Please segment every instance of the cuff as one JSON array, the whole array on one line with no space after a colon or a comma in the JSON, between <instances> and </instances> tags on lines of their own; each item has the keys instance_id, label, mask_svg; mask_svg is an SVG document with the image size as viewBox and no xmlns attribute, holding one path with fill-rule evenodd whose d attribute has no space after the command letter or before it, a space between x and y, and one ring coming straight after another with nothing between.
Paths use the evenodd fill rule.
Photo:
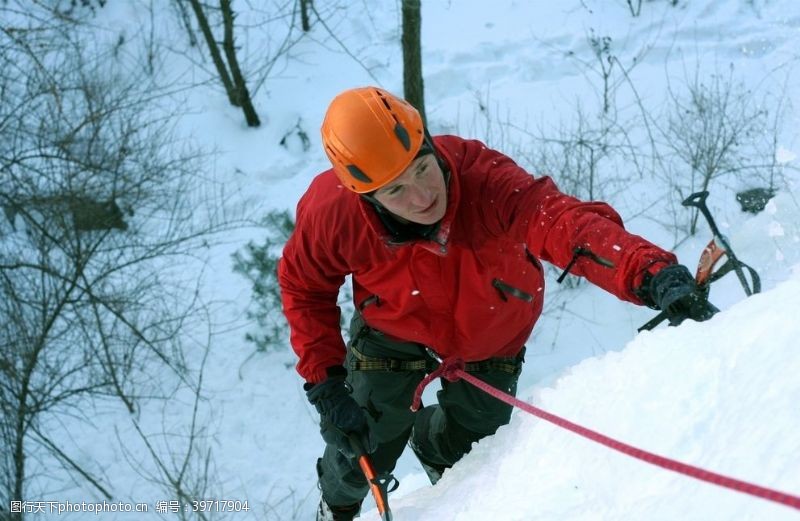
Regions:
<instances>
[{"instance_id":1,"label":"cuff","mask_svg":"<svg viewBox=\"0 0 800 521\"><path fill-rule=\"evenodd\" d=\"M309 378L303 386L304 390L306 391L310 390L313 386L322 382L331 377L337 377L339 376L346 377L348 373L345 367L336 365L338 366L330 366L324 370L324 374L319 376L319 378L314 378L316 377Z\"/></svg>"},{"instance_id":2,"label":"cuff","mask_svg":"<svg viewBox=\"0 0 800 521\"><path fill-rule=\"evenodd\" d=\"M664 259L657 259L650 262L638 272L633 281L634 294L641 300L642 304L652 309L659 309L655 302L653 302L650 292L650 280L660 271L668 266L676 264L677 263Z\"/></svg>"}]
</instances>

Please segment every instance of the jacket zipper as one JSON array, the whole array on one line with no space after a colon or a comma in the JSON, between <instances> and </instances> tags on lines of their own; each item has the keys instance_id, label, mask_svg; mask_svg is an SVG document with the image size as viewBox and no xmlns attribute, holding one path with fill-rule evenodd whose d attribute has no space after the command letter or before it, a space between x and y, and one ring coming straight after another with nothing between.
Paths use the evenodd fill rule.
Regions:
<instances>
[{"instance_id":1,"label":"jacket zipper","mask_svg":"<svg viewBox=\"0 0 800 521\"><path fill-rule=\"evenodd\" d=\"M561 284L573 266L580 256L585 256L587 257L596 263L605 267L613 269L615 266L613 262L607 259L600 257L586 247L576 247L573 251L573 257L566 266L562 274L557 278L557 283Z\"/></svg>"}]
</instances>

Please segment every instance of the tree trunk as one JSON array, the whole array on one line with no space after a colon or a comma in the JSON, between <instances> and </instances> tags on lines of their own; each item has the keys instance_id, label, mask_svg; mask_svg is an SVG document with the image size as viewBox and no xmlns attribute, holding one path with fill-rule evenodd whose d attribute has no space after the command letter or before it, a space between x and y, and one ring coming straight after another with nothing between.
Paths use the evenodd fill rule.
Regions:
<instances>
[{"instance_id":1,"label":"tree trunk","mask_svg":"<svg viewBox=\"0 0 800 521\"><path fill-rule=\"evenodd\" d=\"M13 452L14 473L13 478L13 491L10 499L16 501L20 501L24 500L24 493L23 489L26 477L25 472L25 452L24 448L26 415L24 405L20 404L18 408L13 437L13 441L14 445ZM23 392L21 400L27 400L27 394ZM22 519L21 513L16 519Z\"/></svg>"},{"instance_id":2,"label":"tree trunk","mask_svg":"<svg viewBox=\"0 0 800 521\"><path fill-rule=\"evenodd\" d=\"M198 0L190 0L190 3L195 13L199 25L208 46L213 61L228 96L230 103L235 106L238 106L234 93L234 87L226 66L210 27L202 7Z\"/></svg>"},{"instance_id":3,"label":"tree trunk","mask_svg":"<svg viewBox=\"0 0 800 521\"><path fill-rule=\"evenodd\" d=\"M224 55L220 52L220 48L212 33L207 17L199 0L189 0L197 18L202 32L209 48L212 59L224 86L230 103L234 106L242 108L248 127L259 127L261 122L253 104L237 59L234 40L233 25L235 16L231 6L231 0L220 0L220 8L223 19L224 35L222 44Z\"/></svg>"},{"instance_id":4,"label":"tree trunk","mask_svg":"<svg viewBox=\"0 0 800 521\"><path fill-rule=\"evenodd\" d=\"M424 123L427 125L424 104L424 88L422 74L421 45L420 37L421 29L421 0L402 0L402 35L404 91L404 98L419 111Z\"/></svg>"},{"instance_id":5,"label":"tree trunk","mask_svg":"<svg viewBox=\"0 0 800 521\"><path fill-rule=\"evenodd\" d=\"M233 79L234 95L238 103L236 106L242 107L248 126L253 127L260 127L260 120L255 110L243 76L239 66L235 51L233 28L234 15L231 8L231 0L220 0L220 5L222 13L224 26L224 34L223 45Z\"/></svg>"},{"instance_id":6,"label":"tree trunk","mask_svg":"<svg viewBox=\"0 0 800 521\"><path fill-rule=\"evenodd\" d=\"M314 0L300 0L302 30L307 33L310 29L309 9L313 1Z\"/></svg>"}]
</instances>

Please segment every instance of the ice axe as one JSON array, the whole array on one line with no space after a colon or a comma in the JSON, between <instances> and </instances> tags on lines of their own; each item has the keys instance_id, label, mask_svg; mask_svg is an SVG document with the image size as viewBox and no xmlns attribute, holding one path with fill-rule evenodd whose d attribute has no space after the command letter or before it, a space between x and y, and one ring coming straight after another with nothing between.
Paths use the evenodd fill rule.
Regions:
<instances>
[{"instance_id":1,"label":"ice axe","mask_svg":"<svg viewBox=\"0 0 800 521\"><path fill-rule=\"evenodd\" d=\"M716 224L705 202L709 195L709 191L701 191L691 195L682 202L683 206L697 208L705 217L714 236L702 253L698 267L697 282L700 287L706 287L732 270L736 272L738 278L747 296L760 292L761 286L759 276L755 270L737 258L726 238L722 234ZM727 260L718 271L712 274L713 267L722 256L728 256ZM744 269L748 270L752 279L752 288L744 275Z\"/></svg>"},{"instance_id":2,"label":"ice axe","mask_svg":"<svg viewBox=\"0 0 800 521\"><path fill-rule=\"evenodd\" d=\"M357 457L359 465L369 483L370 489L374 497L376 505L382 521L392 521L392 516L388 501L388 493L394 491L399 485L399 481L390 474L378 476L367 453L359 439L351 434L348 438L351 446Z\"/></svg>"},{"instance_id":3,"label":"ice axe","mask_svg":"<svg viewBox=\"0 0 800 521\"><path fill-rule=\"evenodd\" d=\"M701 191L691 195L682 202L683 206L697 208L705 217L713 234L712 238L701 254L698 264L695 279L698 287L707 298L712 283L731 271L735 271L747 296L760 292L761 288L760 278L754 269L737 258L725 237L721 233L707 206L706 201L709 195L709 191ZM639 331L652 329L667 318L666 311L662 311L657 315L637 330ZM715 272L714 268L723 257L728 257L727 261ZM744 274L744 269L747 269L752 279L752 288L748 283Z\"/></svg>"}]
</instances>

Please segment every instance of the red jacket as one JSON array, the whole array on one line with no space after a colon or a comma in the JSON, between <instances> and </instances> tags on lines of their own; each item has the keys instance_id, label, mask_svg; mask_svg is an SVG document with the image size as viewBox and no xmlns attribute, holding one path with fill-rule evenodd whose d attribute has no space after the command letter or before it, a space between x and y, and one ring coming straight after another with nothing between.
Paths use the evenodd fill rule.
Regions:
<instances>
[{"instance_id":1,"label":"red jacket","mask_svg":"<svg viewBox=\"0 0 800 521\"><path fill-rule=\"evenodd\" d=\"M579 256L569 272L582 276L624 300L642 304L634 292L646 270L653 272L676 261L675 256L624 230L620 217L608 204L594 202L585 203L560 192L549 177L534 178L506 156L476 141L441 135L434 140L436 149L449 167L448 208L434 239L390 245L388 233L371 205L343 187L331 169L318 175L298 204L295 231L286 245L278 269L284 311L291 329L291 343L299 358L297 370L309 383L324 380L328 366L342 365L346 351L340 331L340 311L336 304L339 289L348 274L353 274L354 301L368 325L389 335L428 346L443 357L456 355L470 362L497 356L513 356L521 350L542 310L544 279L539 258L564 268L581 246L614 266L610 267L585 255Z\"/></svg>"}]
</instances>

